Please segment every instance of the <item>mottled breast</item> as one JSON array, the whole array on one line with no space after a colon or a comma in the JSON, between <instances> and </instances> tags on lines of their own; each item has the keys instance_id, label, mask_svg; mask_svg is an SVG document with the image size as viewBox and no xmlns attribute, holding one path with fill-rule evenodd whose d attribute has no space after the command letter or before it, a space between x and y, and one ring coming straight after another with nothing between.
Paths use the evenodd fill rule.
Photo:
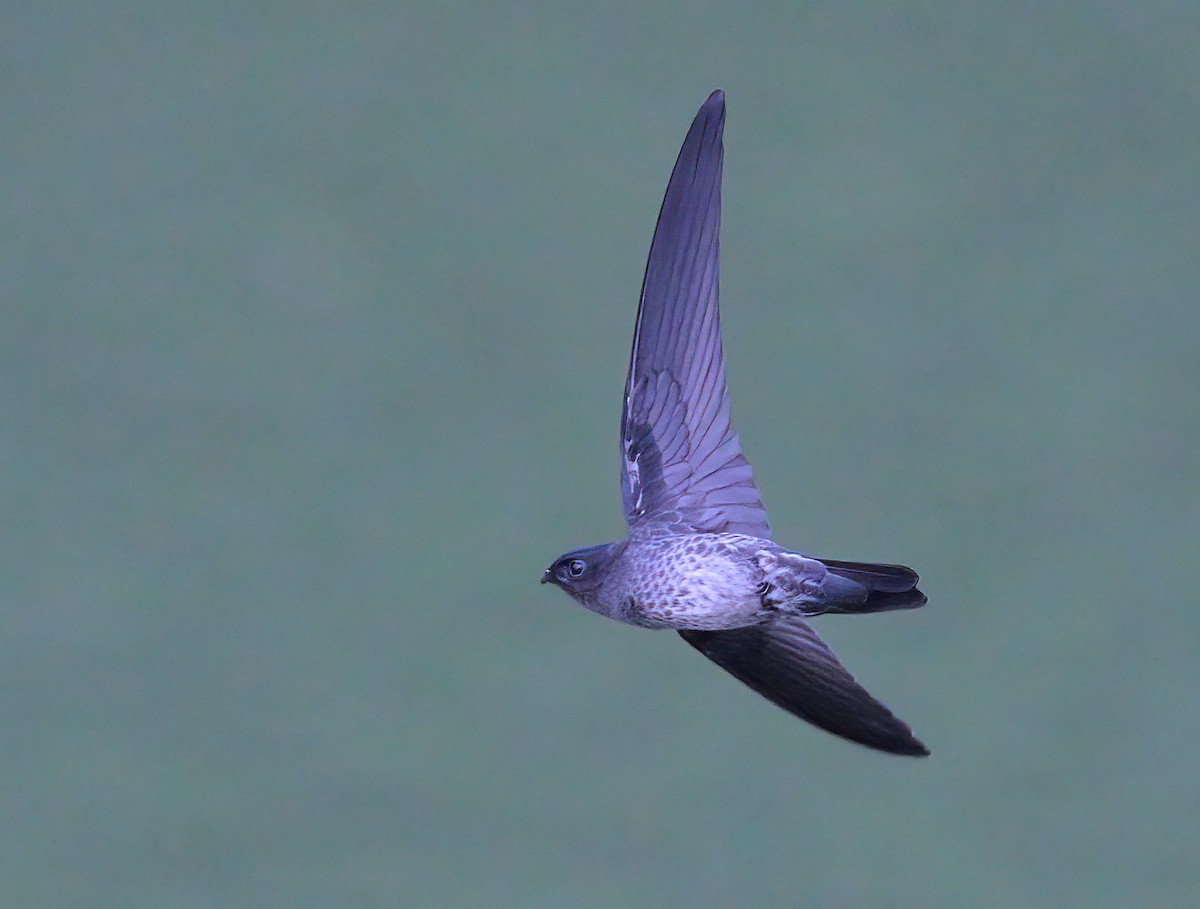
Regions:
<instances>
[{"instance_id":1,"label":"mottled breast","mask_svg":"<svg viewBox=\"0 0 1200 909\"><path fill-rule=\"evenodd\" d=\"M754 555L768 542L737 534L689 534L631 540L619 567L625 599L623 606L628 621L643 626L707 630L741 627L762 621L769 614L760 599L762 574Z\"/></svg>"}]
</instances>

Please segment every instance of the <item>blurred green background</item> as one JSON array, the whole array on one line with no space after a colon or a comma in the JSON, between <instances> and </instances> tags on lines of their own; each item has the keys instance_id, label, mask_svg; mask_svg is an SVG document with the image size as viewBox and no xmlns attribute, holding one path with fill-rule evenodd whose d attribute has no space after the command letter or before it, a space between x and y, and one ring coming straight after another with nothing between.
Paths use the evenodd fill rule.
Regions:
<instances>
[{"instance_id":1,"label":"blurred green background","mask_svg":"<svg viewBox=\"0 0 1200 909\"><path fill-rule=\"evenodd\" d=\"M9 907L1101 906L1184 905L1200 890L1196 559L1200 548L1200 23L1191 4L595 4L7 4L0 16L0 442L3 524L0 641L0 902ZM733 411L780 541L821 556L906 562L920 570L931 605L916 613L822 620L818 627L860 679L911 723L935 753L926 761L888 758L822 735L759 699L676 639L598 619L537 580L559 552L622 534L615 454L620 392L646 249L670 168L694 111L714 86L728 91L722 292Z\"/></svg>"}]
</instances>

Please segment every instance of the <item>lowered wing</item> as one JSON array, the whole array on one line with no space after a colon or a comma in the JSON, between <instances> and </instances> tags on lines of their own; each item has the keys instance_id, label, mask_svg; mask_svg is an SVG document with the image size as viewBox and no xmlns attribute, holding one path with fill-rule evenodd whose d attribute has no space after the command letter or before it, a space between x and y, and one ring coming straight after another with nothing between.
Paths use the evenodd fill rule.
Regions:
<instances>
[{"instance_id":1,"label":"lowered wing","mask_svg":"<svg viewBox=\"0 0 1200 909\"><path fill-rule=\"evenodd\" d=\"M930 752L914 737L910 728L857 683L807 621L793 616L756 626L720 631L679 631L684 640L754 690L791 713L834 734L878 750L904 755L923 756Z\"/></svg>"}]
</instances>

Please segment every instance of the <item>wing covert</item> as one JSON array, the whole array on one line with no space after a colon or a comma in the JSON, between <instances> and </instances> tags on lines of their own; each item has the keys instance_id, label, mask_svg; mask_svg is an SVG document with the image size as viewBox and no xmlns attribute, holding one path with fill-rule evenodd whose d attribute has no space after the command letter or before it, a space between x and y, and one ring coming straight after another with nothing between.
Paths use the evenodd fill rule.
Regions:
<instances>
[{"instance_id":1,"label":"wing covert","mask_svg":"<svg viewBox=\"0 0 1200 909\"><path fill-rule=\"evenodd\" d=\"M626 385L622 419L622 490L626 519L631 526L648 519L680 524L699 531L732 531L767 538L770 532L764 507L730 420L718 313L720 197L723 156L724 95L718 89L701 107L680 150L661 208L645 272Z\"/></svg>"}]
</instances>

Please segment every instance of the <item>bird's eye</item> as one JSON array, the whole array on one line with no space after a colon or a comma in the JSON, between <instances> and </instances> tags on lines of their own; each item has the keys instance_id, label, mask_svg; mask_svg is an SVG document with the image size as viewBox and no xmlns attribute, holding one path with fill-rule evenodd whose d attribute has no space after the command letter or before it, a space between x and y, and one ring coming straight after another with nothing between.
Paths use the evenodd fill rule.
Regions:
<instances>
[{"instance_id":1,"label":"bird's eye","mask_svg":"<svg viewBox=\"0 0 1200 909\"><path fill-rule=\"evenodd\" d=\"M578 578L584 573L586 566L585 561L578 559L572 559L568 565L568 572L572 578Z\"/></svg>"}]
</instances>

